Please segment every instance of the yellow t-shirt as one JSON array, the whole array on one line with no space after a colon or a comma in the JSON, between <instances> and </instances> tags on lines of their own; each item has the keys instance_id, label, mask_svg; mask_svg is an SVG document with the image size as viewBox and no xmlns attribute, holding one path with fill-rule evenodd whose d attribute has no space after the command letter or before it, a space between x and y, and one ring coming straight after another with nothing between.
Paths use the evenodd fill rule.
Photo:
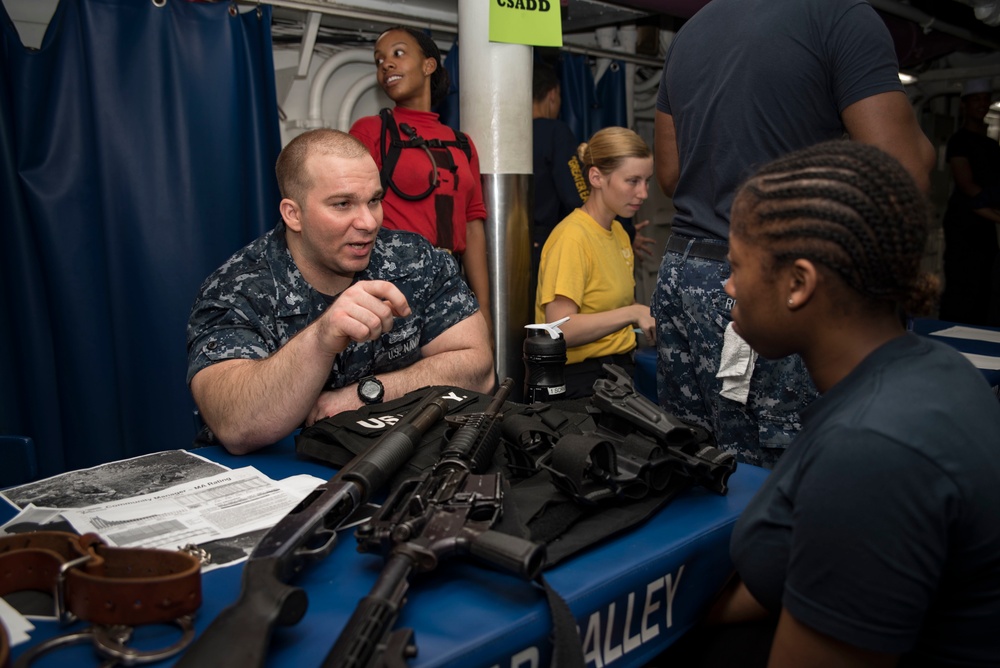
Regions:
<instances>
[{"instance_id":1,"label":"yellow t-shirt","mask_svg":"<svg viewBox=\"0 0 1000 668\"><path fill-rule=\"evenodd\" d=\"M558 294L568 298L578 305L580 313L599 313L630 305L635 301L634 260L629 237L618 221L613 221L611 230L607 230L582 209L577 208L555 227L543 247L540 264L535 306L535 323L546 323L544 308ZM636 338L631 325L593 342L567 349L567 363L572 364L591 358L628 352L636 346Z\"/></svg>"}]
</instances>

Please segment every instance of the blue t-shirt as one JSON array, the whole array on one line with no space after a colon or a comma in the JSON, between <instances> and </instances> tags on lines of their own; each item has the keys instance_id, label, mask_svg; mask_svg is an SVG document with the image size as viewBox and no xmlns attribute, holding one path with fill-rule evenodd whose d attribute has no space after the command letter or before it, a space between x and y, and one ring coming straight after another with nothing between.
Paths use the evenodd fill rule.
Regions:
<instances>
[{"instance_id":1,"label":"blue t-shirt","mask_svg":"<svg viewBox=\"0 0 1000 668\"><path fill-rule=\"evenodd\" d=\"M884 344L802 413L803 428L744 512L734 531L730 550L738 572L755 599L775 614L783 607L801 623L848 644L870 650L903 655L899 665L994 666L1000 664L1000 407L980 372L954 350L938 342L908 334Z\"/></svg>"},{"instance_id":2,"label":"blue t-shirt","mask_svg":"<svg viewBox=\"0 0 1000 668\"><path fill-rule=\"evenodd\" d=\"M677 233L695 237L727 239L732 201L738 186L759 166L793 150L843 136L845 130L839 114L851 104L880 93L904 90L898 79L898 65L891 36L875 10L865 0L712 0L689 20L676 35L667 52L657 99L657 110L673 116L681 171L672 202L677 210L672 229Z\"/></svg>"}]
</instances>

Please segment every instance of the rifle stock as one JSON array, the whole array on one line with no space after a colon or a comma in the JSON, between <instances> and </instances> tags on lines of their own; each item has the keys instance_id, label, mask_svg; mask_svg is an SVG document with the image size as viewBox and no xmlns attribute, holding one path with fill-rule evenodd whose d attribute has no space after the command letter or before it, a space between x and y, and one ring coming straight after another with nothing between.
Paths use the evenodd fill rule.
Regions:
<instances>
[{"instance_id":1,"label":"rifle stock","mask_svg":"<svg viewBox=\"0 0 1000 668\"><path fill-rule=\"evenodd\" d=\"M381 438L355 457L332 478L319 486L264 535L252 553L243 571L240 596L235 603L224 609L199 638L195 640L176 665L181 668L240 668L263 665L272 632L276 625L294 625L303 617L308 605L308 598L303 590L286 583L309 563L327 556L335 546L337 529L405 464L428 429L444 417L447 410L444 400L431 391L423 400Z\"/></svg>"}]
</instances>

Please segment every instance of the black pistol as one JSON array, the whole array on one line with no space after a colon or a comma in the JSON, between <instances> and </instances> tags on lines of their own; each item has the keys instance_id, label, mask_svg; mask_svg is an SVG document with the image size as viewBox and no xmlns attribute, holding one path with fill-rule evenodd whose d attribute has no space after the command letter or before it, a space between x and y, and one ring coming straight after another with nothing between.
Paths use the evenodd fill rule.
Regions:
<instances>
[{"instance_id":1,"label":"black pistol","mask_svg":"<svg viewBox=\"0 0 1000 668\"><path fill-rule=\"evenodd\" d=\"M696 437L696 430L682 422L645 397L635 391L632 379L617 365L603 364L606 377L595 381L591 403L600 412L594 416L599 430L622 438L636 430L649 436L662 447L672 469L690 478L694 482L720 495L728 492L728 479L735 470L736 462L733 455L721 451Z\"/></svg>"}]
</instances>

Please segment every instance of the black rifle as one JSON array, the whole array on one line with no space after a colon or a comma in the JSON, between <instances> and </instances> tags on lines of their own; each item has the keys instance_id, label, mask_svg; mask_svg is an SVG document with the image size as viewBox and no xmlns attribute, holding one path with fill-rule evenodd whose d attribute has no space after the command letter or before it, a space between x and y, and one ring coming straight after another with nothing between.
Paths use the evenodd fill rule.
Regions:
<instances>
[{"instance_id":1,"label":"black rifle","mask_svg":"<svg viewBox=\"0 0 1000 668\"><path fill-rule=\"evenodd\" d=\"M192 668L230 666L234 668L263 665L273 628L277 624L287 626L296 624L304 615L308 605L307 595L302 589L286 584L306 565L329 555L336 541L336 530L398 471L403 467L415 450L422 436L447 413L446 401L431 390L422 401L378 440L356 456L332 478L319 486L263 536L251 554L243 572L240 596L236 602L223 610L206 630L191 646L175 666Z\"/></svg>"},{"instance_id":2,"label":"black rifle","mask_svg":"<svg viewBox=\"0 0 1000 668\"><path fill-rule=\"evenodd\" d=\"M440 459L429 472L404 482L390 497L375 516L356 531L360 552L378 552L387 557L386 564L368 595L362 599L325 660L324 666L339 668L404 665L406 659L416 655L412 629L392 630L409 586L408 578L413 571L424 572L433 570L444 557L467 554L528 579L535 577L544 564L544 547L516 537L490 530L502 511L502 482L500 474L478 474L488 468L500 439L501 410L513 384L509 378L502 383L485 412L454 418L461 423L443 449Z\"/></svg>"},{"instance_id":3,"label":"black rifle","mask_svg":"<svg viewBox=\"0 0 1000 668\"><path fill-rule=\"evenodd\" d=\"M647 398L636 392L631 378L618 365L604 364L603 369L607 377L595 381L591 402L599 411L595 416L599 433L611 435L620 441L637 430L653 439L663 450L663 456L652 462L653 466L686 476L693 482L719 494L726 494L728 490L728 479L735 470L736 462L733 455L720 451L698 436L697 430L683 423Z\"/></svg>"}]
</instances>

